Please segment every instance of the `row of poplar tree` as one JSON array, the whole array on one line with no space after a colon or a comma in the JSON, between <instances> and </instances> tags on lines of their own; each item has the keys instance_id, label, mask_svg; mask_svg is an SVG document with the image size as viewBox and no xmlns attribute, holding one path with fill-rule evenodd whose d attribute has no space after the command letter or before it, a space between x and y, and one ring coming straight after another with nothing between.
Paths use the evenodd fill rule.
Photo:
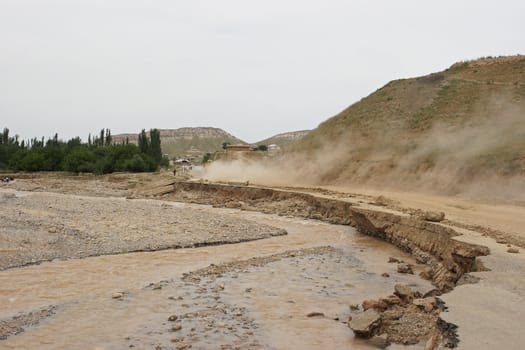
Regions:
<instances>
[{"instance_id":1,"label":"row of poplar tree","mask_svg":"<svg viewBox=\"0 0 525 350\"><path fill-rule=\"evenodd\" d=\"M155 171L161 166L168 166L168 159L162 156L160 134L159 130L151 129L148 133L143 129L139 135L138 145L129 143L127 139L118 144L113 142L110 129L102 129L99 135L93 136L89 134L87 143L83 143L78 136L67 141L60 140L57 134L47 140L34 138L27 141L19 139L18 135L10 136L9 129L4 128L0 136L0 170L21 171L60 171L102 174L116 172L144 172Z\"/></svg>"}]
</instances>

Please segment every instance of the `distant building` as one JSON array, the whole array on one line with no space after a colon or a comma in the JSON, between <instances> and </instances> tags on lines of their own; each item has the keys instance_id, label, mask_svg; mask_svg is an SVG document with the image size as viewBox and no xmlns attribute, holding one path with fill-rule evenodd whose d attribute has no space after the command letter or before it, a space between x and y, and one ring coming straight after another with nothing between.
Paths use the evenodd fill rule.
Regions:
<instances>
[{"instance_id":1,"label":"distant building","mask_svg":"<svg viewBox=\"0 0 525 350\"><path fill-rule=\"evenodd\" d=\"M223 152L216 152L213 159L215 161L242 161L259 160L263 158L263 152L257 152L255 147L251 145L239 144L233 145L226 145Z\"/></svg>"},{"instance_id":2,"label":"distant building","mask_svg":"<svg viewBox=\"0 0 525 350\"><path fill-rule=\"evenodd\" d=\"M174 161L174 164L177 165L190 165L192 164L190 160L182 158L180 159L178 159Z\"/></svg>"}]
</instances>

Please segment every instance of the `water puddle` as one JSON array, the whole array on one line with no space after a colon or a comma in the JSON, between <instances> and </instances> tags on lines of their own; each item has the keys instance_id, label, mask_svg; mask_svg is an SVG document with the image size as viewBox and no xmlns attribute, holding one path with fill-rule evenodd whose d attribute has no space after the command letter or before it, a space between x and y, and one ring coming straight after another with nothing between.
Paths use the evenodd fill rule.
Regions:
<instances>
[{"instance_id":1,"label":"water puddle","mask_svg":"<svg viewBox=\"0 0 525 350\"><path fill-rule=\"evenodd\" d=\"M230 245L106 256L64 261L57 261L0 272L0 320L53 305L57 306L55 315L44 319L21 334L0 341L0 349L112 349L135 348L182 349L190 347L200 349L308 349L331 348L372 349L372 345L355 339L345 323L352 311L349 306L359 304L365 299L371 299L390 294L395 283L410 284L421 290L431 290L430 284L414 275L397 274L395 264L387 264L390 255L413 263L410 256L385 243L357 233L350 227L257 213L184 204L202 211L204 217L209 212L252 220L286 229L289 235L262 240ZM185 273L205 268L213 264L227 267L219 272L192 279L181 279ZM259 262L250 259L278 254L277 258ZM311 312L321 312L322 316L306 317ZM381 277L386 271L391 277ZM405 348L391 345L390 349Z\"/></svg>"}]
</instances>

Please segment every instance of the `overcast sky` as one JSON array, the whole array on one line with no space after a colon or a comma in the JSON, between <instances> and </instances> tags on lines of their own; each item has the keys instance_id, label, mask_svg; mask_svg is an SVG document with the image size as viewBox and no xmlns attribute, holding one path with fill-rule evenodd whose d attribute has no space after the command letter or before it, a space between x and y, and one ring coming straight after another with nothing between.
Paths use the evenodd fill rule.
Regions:
<instances>
[{"instance_id":1,"label":"overcast sky","mask_svg":"<svg viewBox=\"0 0 525 350\"><path fill-rule=\"evenodd\" d=\"M56 131L62 139L80 135L85 141L89 132L110 128L113 134L139 131L143 128L175 128L187 126L211 126L221 128L248 142L254 142L280 132L312 128L393 79L423 75L444 69L457 61L491 55L512 55L525 52L525 1L451 1L391 0L325 1L175 0L0 0L0 128L6 127L23 138L53 135Z\"/></svg>"}]
</instances>

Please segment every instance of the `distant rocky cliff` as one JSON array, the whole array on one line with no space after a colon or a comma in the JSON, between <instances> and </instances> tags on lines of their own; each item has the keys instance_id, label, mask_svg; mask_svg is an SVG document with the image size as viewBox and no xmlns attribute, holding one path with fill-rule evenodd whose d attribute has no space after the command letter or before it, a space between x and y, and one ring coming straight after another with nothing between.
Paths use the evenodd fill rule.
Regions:
<instances>
[{"instance_id":1,"label":"distant rocky cliff","mask_svg":"<svg viewBox=\"0 0 525 350\"><path fill-rule=\"evenodd\" d=\"M221 129L210 127L185 127L176 129L160 129L162 151L171 158L180 157L184 157L199 158L206 153L212 153L222 149L222 145L225 141L231 144L246 143L241 140ZM113 142L118 143L126 142L126 138L131 143L138 144L138 134L119 134L113 136Z\"/></svg>"}]
</instances>

